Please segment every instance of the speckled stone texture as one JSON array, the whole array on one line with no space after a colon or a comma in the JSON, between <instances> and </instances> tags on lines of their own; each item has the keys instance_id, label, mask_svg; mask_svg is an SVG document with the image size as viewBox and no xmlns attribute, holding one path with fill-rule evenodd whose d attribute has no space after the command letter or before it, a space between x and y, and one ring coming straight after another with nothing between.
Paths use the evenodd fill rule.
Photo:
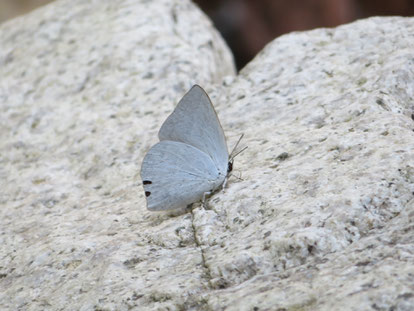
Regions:
<instances>
[{"instance_id":1,"label":"speckled stone texture","mask_svg":"<svg viewBox=\"0 0 414 311\"><path fill-rule=\"evenodd\" d=\"M414 99L414 18L373 18L336 28L289 34L273 41L236 77L229 51L205 16L188 1L77 1L57 2L0 26L0 310L412 310L414 305ZM147 211L139 171L143 156L157 140L157 131L180 98L195 82L204 86L214 102L231 148L242 132L248 149L236 158L234 176L226 188L209 199L207 211L199 203L189 212L157 213Z\"/></svg>"}]
</instances>

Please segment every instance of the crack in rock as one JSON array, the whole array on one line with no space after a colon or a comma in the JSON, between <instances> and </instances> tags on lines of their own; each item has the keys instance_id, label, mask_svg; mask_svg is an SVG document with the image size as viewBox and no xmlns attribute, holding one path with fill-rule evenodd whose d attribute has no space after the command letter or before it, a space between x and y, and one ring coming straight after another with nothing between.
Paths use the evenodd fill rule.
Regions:
<instances>
[{"instance_id":1,"label":"crack in rock","mask_svg":"<svg viewBox=\"0 0 414 311\"><path fill-rule=\"evenodd\" d=\"M214 289L211 283L212 277L211 271L210 270L206 262L204 250L201 244L201 243L197 237L197 230L194 221L195 217L194 212L195 211L191 210L192 220L191 218L191 223L193 231L194 240L196 244L196 246L200 248L201 255L202 261L202 265L205 270L207 280L209 289L211 290Z\"/></svg>"}]
</instances>

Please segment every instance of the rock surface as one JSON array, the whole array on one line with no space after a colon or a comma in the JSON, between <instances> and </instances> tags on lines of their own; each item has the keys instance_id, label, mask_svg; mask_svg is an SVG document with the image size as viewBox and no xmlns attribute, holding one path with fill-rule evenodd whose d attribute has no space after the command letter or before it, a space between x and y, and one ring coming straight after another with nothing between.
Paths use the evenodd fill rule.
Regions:
<instances>
[{"instance_id":1,"label":"rock surface","mask_svg":"<svg viewBox=\"0 0 414 311\"><path fill-rule=\"evenodd\" d=\"M414 95L413 18L372 18L336 28L289 34L273 41L236 77L228 50L207 19L188 1L121 1L116 3L78 0L58 2L0 26L0 136L0 308L6 310L375 310L411 310L414 303L414 142L413 101ZM232 178L225 190L214 195L207 210L196 204L190 213L154 213L146 210L139 172L141 160L146 152L157 140L157 131L180 97L194 83L202 84L211 95L231 148L241 132L246 134L243 143L249 148L236 158L235 171L242 179Z\"/></svg>"}]
</instances>

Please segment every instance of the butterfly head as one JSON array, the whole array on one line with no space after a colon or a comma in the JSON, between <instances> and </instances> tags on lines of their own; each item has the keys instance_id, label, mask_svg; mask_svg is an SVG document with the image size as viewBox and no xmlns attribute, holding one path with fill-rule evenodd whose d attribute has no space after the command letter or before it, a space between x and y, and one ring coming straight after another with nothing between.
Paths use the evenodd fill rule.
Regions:
<instances>
[{"instance_id":1,"label":"butterfly head","mask_svg":"<svg viewBox=\"0 0 414 311\"><path fill-rule=\"evenodd\" d=\"M244 135L245 134L242 134L236 144L229 156L228 168L227 169L227 175L228 175L232 172L233 168L233 162L235 157L242 152L247 148L247 146L245 147L241 150L237 152L235 152L235 151L237 147Z\"/></svg>"},{"instance_id":2,"label":"butterfly head","mask_svg":"<svg viewBox=\"0 0 414 311\"><path fill-rule=\"evenodd\" d=\"M233 159L231 159L228 163L227 174L231 174L230 173L233 169Z\"/></svg>"}]
</instances>

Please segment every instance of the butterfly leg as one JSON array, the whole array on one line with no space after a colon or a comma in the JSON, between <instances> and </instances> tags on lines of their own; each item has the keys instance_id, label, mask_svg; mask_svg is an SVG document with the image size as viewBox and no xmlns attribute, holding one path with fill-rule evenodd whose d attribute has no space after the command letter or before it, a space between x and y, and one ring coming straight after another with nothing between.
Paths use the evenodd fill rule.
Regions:
<instances>
[{"instance_id":1,"label":"butterfly leg","mask_svg":"<svg viewBox=\"0 0 414 311\"><path fill-rule=\"evenodd\" d=\"M231 175L230 174L227 176L226 177L224 180L223 185L222 183L222 188L223 190L226 186L228 179Z\"/></svg>"},{"instance_id":2,"label":"butterfly leg","mask_svg":"<svg viewBox=\"0 0 414 311\"><path fill-rule=\"evenodd\" d=\"M208 209L208 207L206 201L206 197L210 195L211 195L212 192L210 191L208 192L204 192L203 195L202 200L202 204L204 208L204 209Z\"/></svg>"},{"instance_id":3,"label":"butterfly leg","mask_svg":"<svg viewBox=\"0 0 414 311\"><path fill-rule=\"evenodd\" d=\"M239 178L238 176L232 174L228 174L226 178L225 178L223 183L222 185L222 189L224 189L226 187L228 180L231 176L233 176L242 181L243 179L241 177L241 173Z\"/></svg>"}]
</instances>

